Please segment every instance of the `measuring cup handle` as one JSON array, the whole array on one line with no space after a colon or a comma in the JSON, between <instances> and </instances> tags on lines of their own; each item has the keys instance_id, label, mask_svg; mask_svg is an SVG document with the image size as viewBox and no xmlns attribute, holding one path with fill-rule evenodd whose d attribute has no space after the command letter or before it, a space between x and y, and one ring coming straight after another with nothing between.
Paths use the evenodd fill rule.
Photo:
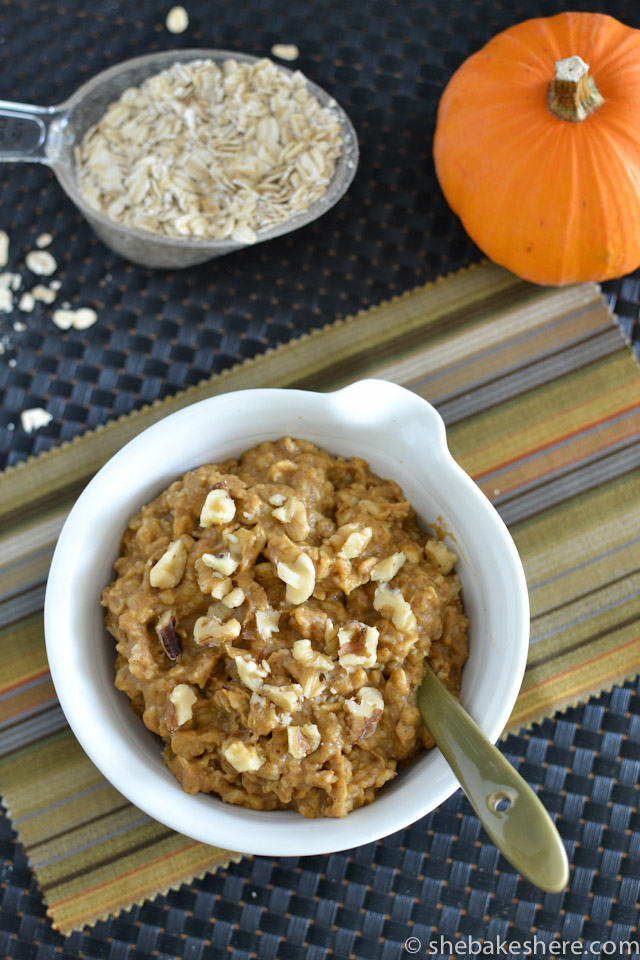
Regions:
<instances>
[{"instance_id":1,"label":"measuring cup handle","mask_svg":"<svg viewBox=\"0 0 640 960\"><path fill-rule=\"evenodd\" d=\"M67 112L58 107L45 107L0 100L0 162L32 161L50 164L59 154L59 142Z\"/></svg>"}]
</instances>

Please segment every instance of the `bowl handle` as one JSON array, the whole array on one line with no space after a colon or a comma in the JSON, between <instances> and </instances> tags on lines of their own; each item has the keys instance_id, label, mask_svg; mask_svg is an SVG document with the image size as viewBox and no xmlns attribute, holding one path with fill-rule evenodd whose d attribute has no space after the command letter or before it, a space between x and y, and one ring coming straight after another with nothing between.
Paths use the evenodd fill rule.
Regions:
<instances>
[{"instance_id":1,"label":"bowl handle","mask_svg":"<svg viewBox=\"0 0 640 960\"><path fill-rule=\"evenodd\" d=\"M59 107L45 107L0 100L0 162L30 161L51 164L59 157L62 135L68 119L68 111Z\"/></svg>"}]
</instances>

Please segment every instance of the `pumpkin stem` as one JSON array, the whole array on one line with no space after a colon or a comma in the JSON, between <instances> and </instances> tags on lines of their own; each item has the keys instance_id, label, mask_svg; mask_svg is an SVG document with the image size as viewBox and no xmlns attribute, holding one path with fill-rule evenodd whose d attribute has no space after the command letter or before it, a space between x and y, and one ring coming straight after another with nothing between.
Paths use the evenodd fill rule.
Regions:
<instances>
[{"instance_id":1,"label":"pumpkin stem","mask_svg":"<svg viewBox=\"0 0 640 960\"><path fill-rule=\"evenodd\" d=\"M604 101L589 73L589 67L579 56L573 56L566 59L556 61L555 79L549 85L548 105L551 112L560 119L572 122L581 122L594 112Z\"/></svg>"}]
</instances>

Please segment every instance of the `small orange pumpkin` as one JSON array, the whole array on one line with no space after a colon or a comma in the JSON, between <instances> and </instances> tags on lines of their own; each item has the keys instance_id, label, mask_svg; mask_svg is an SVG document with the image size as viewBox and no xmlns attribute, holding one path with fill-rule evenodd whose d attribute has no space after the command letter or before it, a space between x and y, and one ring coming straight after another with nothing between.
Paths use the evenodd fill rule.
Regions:
<instances>
[{"instance_id":1,"label":"small orange pumpkin","mask_svg":"<svg viewBox=\"0 0 640 960\"><path fill-rule=\"evenodd\" d=\"M440 102L433 148L436 172L445 197L475 243L491 259L531 282L552 285L602 280L626 274L640 266L640 31L629 28L607 15L571 12L524 22L504 31L464 62L448 83Z\"/></svg>"}]
</instances>

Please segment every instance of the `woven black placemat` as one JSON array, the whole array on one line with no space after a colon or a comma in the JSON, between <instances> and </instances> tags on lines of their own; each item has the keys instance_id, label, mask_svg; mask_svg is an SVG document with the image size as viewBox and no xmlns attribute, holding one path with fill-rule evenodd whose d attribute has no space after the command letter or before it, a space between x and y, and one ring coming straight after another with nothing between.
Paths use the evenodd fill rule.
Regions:
<instances>
[{"instance_id":1,"label":"woven black placemat","mask_svg":"<svg viewBox=\"0 0 640 960\"><path fill-rule=\"evenodd\" d=\"M525 18L574 8L572 0L493 2L489 0L308 0L303 5L277 0L239 0L217 4L189 0L190 29L174 37L163 28L169 3L115 0L0 0L0 98L45 104L59 103L95 72L128 57L174 46L221 47L268 55L274 42L296 42L302 54L296 65L345 105L359 133L362 163L347 197L321 220L298 233L185 272L155 272L132 266L109 253L93 236L46 167L0 164L0 227L11 235L10 268L28 280L23 257L41 233L51 232L61 286L56 305L93 306L100 318L90 330L61 332L51 323L51 307L40 305L30 314L0 314L0 467L11 464L284 341L481 258L446 205L435 180L429 149L437 102L447 78L462 60L499 30ZM564 940L588 945L638 939L640 706L639 685L630 683L521 735L509 737L502 747L557 818L573 864L571 887L560 895L544 895L520 878L489 843L461 792L419 823L378 843L331 856L280 860L253 857L67 938L53 931L34 879L7 817L0 817L0 954L26 960L57 958L215 958L304 960L409 956L404 941L417 937L419 957L428 955L430 941L460 937L520 943ZM640 274L605 284L604 293L639 351ZM20 412L40 405L54 415L49 425L30 434L21 429ZM635 0L607 2L607 12L640 28L640 7ZM583 1L581 9L598 10L601 4Z\"/></svg>"},{"instance_id":2,"label":"woven black placemat","mask_svg":"<svg viewBox=\"0 0 640 960\"><path fill-rule=\"evenodd\" d=\"M250 355L475 261L481 256L448 208L436 182L431 156L431 139L439 96L448 77L464 58L501 29L529 15L574 7L570 0L504 3L451 0L312 2L294 5L282 0L249 0L223 4L189 2L190 28L174 36L163 27L167 8L156 0L69 3L0 1L1 98L48 105L61 102L97 71L135 55L175 47L220 47L268 56L273 43L295 41L301 52L296 65L343 103L358 130L362 157L355 181L343 201L319 221L294 234L184 272L155 272L127 264L97 241L47 167L35 164L0 164L0 227L12 238L8 269L23 276L25 289L35 281L23 260L41 233L50 232L60 288L55 305L37 304L34 311L0 314L0 469L201 379ZM638 278L607 286L631 337L638 335ZM100 319L88 331L60 331L51 320L52 309L65 303L95 308ZM44 407L54 419L31 434L22 430L20 413L31 407ZM640 26L640 8L631 0L607 5L625 21Z\"/></svg>"},{"instance_id":3,"label":"woven black placemat","mask_svg":"<svg viewBox=\"0 0 640 960\"><path fill-rule=\"evenodd\" d=\"M410 955L404 943L412 938L422 946L414 952L423 957L455 954L455 941L510 945L510 956L554 956L552 944L576 943L555 956L618 956L611 946L638 939L638 902L640 891L640 817L638 813L638 782L640 771L640 683L629 683L541 725L521 736L509 736L500 748L537 792L555 819L570 855L573 870L567 892L545 895L518 875L487 839L467 799L459 790L437 810L410 827L379 842L332 855L274 860L251 856L168 894L66 938L51 930L35 884L6 818L0 820L3 863L0 890L0 950L5 957L45 960L67 958L142 960L180 958L231 957L236 960L372 960ZM527 945L534 946L534 936L542 947L534 953Z\"/></svg>"}]
</instances>

